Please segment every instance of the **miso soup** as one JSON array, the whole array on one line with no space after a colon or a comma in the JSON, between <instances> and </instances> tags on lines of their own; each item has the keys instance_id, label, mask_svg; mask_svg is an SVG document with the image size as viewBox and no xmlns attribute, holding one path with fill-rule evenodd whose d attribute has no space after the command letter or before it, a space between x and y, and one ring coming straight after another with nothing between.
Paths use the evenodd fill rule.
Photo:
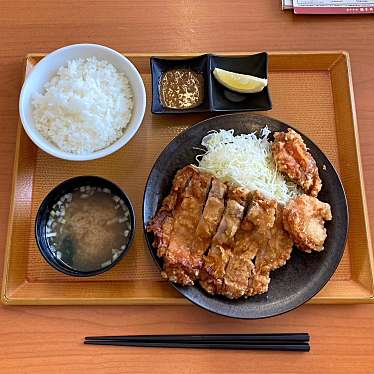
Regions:
<instances>
[{"instance_id":1,"label":"miso soup","mask_svg":"<svg viewBox=\"0 0 374 374\"><path fill-rule=\"evenodd\" d=\"M109 189L89 186L83 186L65 195L54 205L47 222L46 231L46 236L52 253L67 266L79 271L94 271L109 265L124 251L129 240L131 228L130 212L124 201L120 197L113 194Z\"/></svg>"}]
</instances>

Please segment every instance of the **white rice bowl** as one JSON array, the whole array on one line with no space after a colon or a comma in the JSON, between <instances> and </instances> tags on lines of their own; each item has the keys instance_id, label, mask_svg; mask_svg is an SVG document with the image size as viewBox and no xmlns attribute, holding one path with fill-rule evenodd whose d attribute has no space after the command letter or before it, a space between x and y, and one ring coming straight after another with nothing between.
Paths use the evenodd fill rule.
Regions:
<instances>
[{"instance_id":1,"label":"white rice bowl","mask_svg":"<svg viewBox=\"0 0 374 374\"><path fill-rule=\"evenodd\" d=\"M107 47L95 44L76 44L61 48L45 56L31 69L22 87L19 102L20 117L24 130L37 147L51 155L65 160L82 161L101 158L116 152L133 138L141 125L145 113L146 103L146 95L143 80L135 67L126 57L114 50ZM110 83L110 90L101 87L109 84L103 82L112 82L112 68L102 66L98 88L90 84L92 92L78 87L80 83L64 80L74 72L63 72L63 79L56 75L60 68L68 69L68 62L80 59L84 61L94 57L98 61L106 61L116 69L116 75L127 79L127 86L121 77L119 85ZM74 84L73 94L68 95L64 90L57 94L52 92L57 87L71 90ZM52 119L56 125L52 128ZM51 91L47 94L46 87ZM96 103L99 96L100 103ZM54 131L59 127L59 132ZM63 113L63 119L59 118Z\"/></svg>"}]
</instances>

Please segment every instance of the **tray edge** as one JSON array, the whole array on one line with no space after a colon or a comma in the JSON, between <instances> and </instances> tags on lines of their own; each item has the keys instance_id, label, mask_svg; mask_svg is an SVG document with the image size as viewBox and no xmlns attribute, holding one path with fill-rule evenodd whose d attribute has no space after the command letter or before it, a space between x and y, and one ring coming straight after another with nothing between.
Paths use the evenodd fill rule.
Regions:
<instances>
[{"instance_id":1,"label":"tray edge","mask_svg":"<svg viewBox=\"0 0 374 374\"><path fill-rule=\"evenodd\" d=\"M22 126L20 119L18 119L16 135L16 143L13 164L12 171L10 200L8 217L6 235L3 269L2 279L1 296L1 302L4 304L8 304L9 297L7 296L10 261L11 249L11 240L13 228L14 215L16 188L17 177L19 156L19 152L21 140L21 136ZM26 67L29 56L28 58L28 54L23 60L23 76L22 85L24 81L26 74Z\"/></svg>"},{"instance_id":2,"label":"tray edge","mask_svg":"<svg viewBox=\"0 0 374 374\"><path fill-rule=\"evenodd\" d=\"M343 58L347 70L347 74L349 90L350 107L352 111L351 115L351 119L353 126L355 146L355 150L357 161L361 196L365 226L365 231L367 240L368 248L369 271L371 276L371 285L369 302L374 302L374 258L371 235L370 222L369 218L366 194L365 182L362 163L360 141L360 137L359 133L355 99L354 94L352 73L349 52L342 49L341 54L331 66L330 65L329 72L338 63L341 58Z\"/></svg>"}]
</instances>

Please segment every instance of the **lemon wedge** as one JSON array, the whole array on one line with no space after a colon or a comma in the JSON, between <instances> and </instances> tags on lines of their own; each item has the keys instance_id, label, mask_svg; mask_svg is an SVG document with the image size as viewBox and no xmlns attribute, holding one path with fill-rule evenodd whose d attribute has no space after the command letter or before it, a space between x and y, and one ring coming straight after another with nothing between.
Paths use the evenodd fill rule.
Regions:
<instances>
[{"instance_id":1,"label":"lemon wedge","mask_svg":"<svg viewBox=\"0 0 374 374\"><path fill-rule=\"evenodd\" d=\"M267 79L264 79L249 75L246 75L232 72L218 68L214 68L213 74L217 81L227 88L233 91L241 93L256 93L262 91L267 85Z\"/></svg>"}]
</instances>

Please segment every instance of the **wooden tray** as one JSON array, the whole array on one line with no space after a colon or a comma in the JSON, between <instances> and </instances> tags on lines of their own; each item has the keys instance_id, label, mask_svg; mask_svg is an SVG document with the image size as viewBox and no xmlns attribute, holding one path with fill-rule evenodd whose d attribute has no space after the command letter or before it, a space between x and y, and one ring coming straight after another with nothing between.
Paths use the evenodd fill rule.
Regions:
<instances>
[{"instance_id":1,"label":"wooden tray","mask_svg":"<svg viewBox=\"0 0 374 374\"><path fill-rule=\"evenodd\" d=\"M178 304L187 302L167 282L162 280L143 239L141 211L143 191L146 179L157 156L169 141L187 127L213 114L198 114L161 116L151 115L151 80L149 58L151 54L132 54L127 56L141 73L146 87L148 100L146 114L140 130L131 142L115 154L100 160L77 163L56 159L39 150L29 139L19 123L18 130L12 196L5 259L5 267L2 292L2 301L7 304ZM371 301L373 296L373 260L362 173L349 59L347 52L269 53L269 78L273 109L265 113L298 128L319 145L339 171L347 194L350 213L350 228L348 241L342 261L336 273L325 287L311 302L316 303L359 303ZM136 209L137 229L134 243L127 257L110 271L102 275L85 279L69 277L54 270L41 257L34 239L34 220L37 209L43 198L55 185L70 177L89 174L102 176L115 182L127 192ZM29 54L26 59L26 75L41 58L43 54Z\"/></svg>"}]
</instances>

